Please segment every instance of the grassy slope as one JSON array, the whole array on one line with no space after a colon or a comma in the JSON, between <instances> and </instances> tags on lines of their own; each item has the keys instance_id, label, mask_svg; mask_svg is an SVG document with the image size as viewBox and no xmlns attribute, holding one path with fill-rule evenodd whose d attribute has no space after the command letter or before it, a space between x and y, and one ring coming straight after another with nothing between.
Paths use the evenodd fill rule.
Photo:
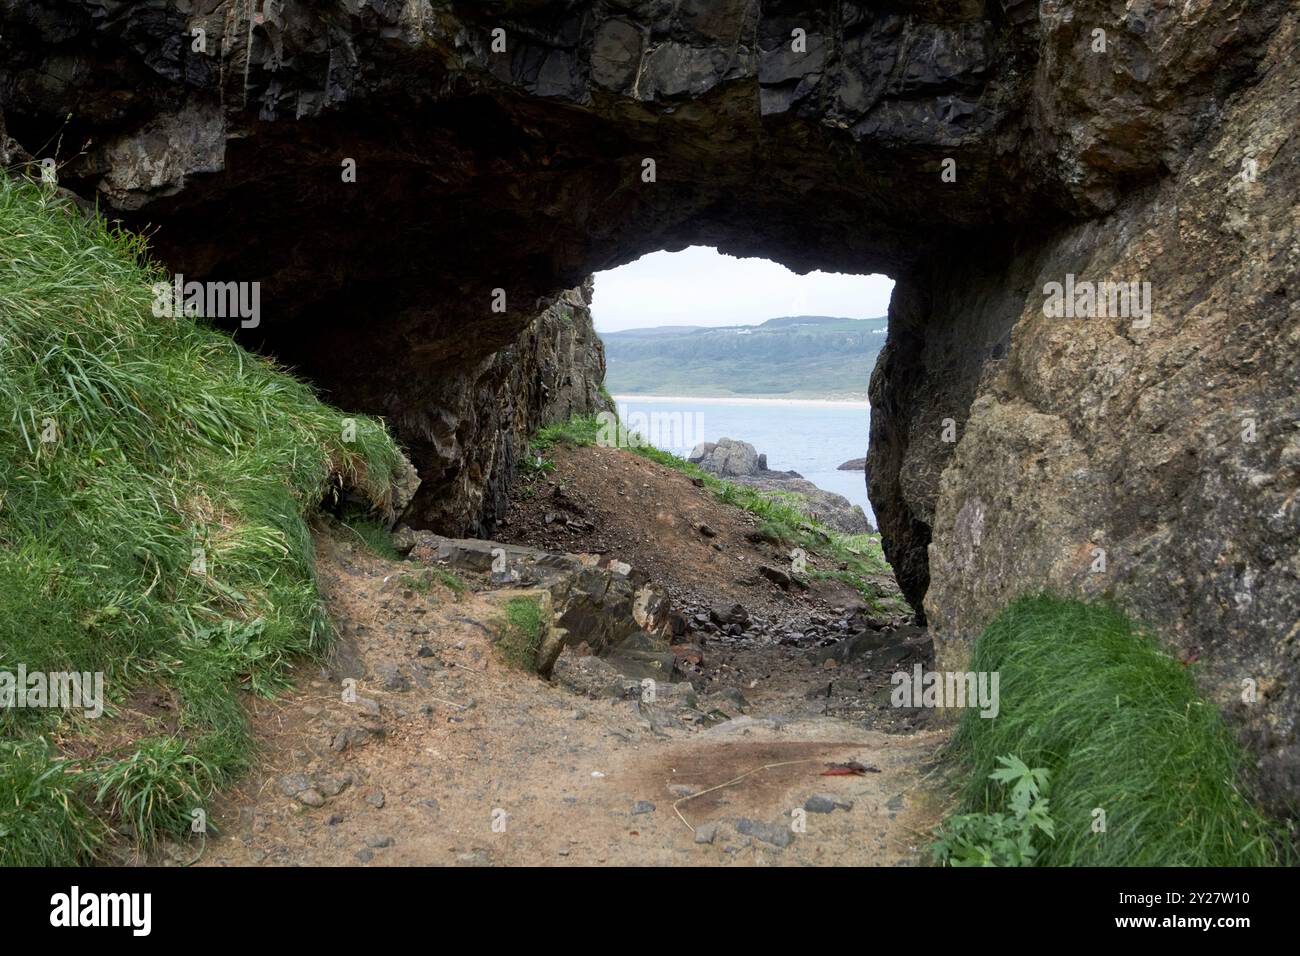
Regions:
<instances>
[{"instance_id":1,"label":"grassy slope","mask_svg":"<svg viewBox=\"0 0 1300 956\"><path fill-rule=\"evenodd\" d=\"M833 571L809 572L809 576L838 579L859 591L865 600L882 612L906 614L909 610L899 595L882 593L871 581L889 568L881 547L879 533L847 535L826 527L800 509L800 496L787 493L761 491L751 486L725 481L676 456L643 442L630 439L625 427L619 422L618 447L700 480L719 500L751 512L763 520L761 528L786 545L798 545L808 550L831 555L843 569ZM533 438L532 447L538 458L524 464L525 477L532 470L546 471L551 465L539 456L554 444L593 445L601 436L602 426L598 416L585 416L544 428Z\"/></svg>"},{"instance_id":2,"label":"grassy slope","mask_svg":"<svg viewBox=\"0 0 1300 956\"><path fill-rule=\"evenodd\" d=\"M163 832L188 832L190 813L216 787L247 764L251 746L236 689L266 693L278 687L291 655L322 650L330 635L313 577L311 538L303 515L344 482L382 506L395 476L398 454L380 422L357 418L354 441L345 441L344 414L319 402L308 387L193 320L153 317L151 284L165 277L145 262L143 240L113 230L32 186L0 178L0 670L103 671L109 700L121 702L134 686L161 687L176 703L175 723L166 732L65 763L57 760L60 740L99 736L112 714L97 721L43 710L0 710L0 865L78 862L93 854L108 825L128 824L142 843ZM202 548L207 573L193 563Z\"/></svg>"},{"instance_id":3,"label":"grassy slope","mask_svg":"<svg viewBox=\"0 0 1300 956\"><path fill-rule=\"evenodd\" d=\"M1268 865L1290 855L1284 835L1253 808L1239 788L1244 758L1224 726L1217 708L1197 695L1189 668L1166 653L1115 609L1037 595L1013 602L981 635L974 648L971 670L1000 673L1000 714L990 720L965 711L951 750L972 771L959 813L1005 810L1005 790L988 781L998 756L1012 753L1030 766L1049 769L1054 838L1043 846L1040 865ZM1105 833L1094 832L1094 809L1105 810Z\"/></svg>"}]
</instances>

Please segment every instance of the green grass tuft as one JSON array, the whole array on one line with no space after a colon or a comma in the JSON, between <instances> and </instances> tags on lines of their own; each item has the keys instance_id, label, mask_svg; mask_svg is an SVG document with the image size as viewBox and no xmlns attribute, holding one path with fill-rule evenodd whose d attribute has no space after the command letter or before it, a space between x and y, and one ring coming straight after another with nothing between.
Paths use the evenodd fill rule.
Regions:
<instances>
[{"instance_id":1,"label":"green grass tuft","mask_svg":"<svg viewBox=\"0 0 1300 956\"><path fill-rule=\"evenodd\" d=\"M32 812L13 822L11 803L0 806L7 863L82 862L95 847L91 810L115 825L129 822L139 839L177 830L194 804L248 764L249 740L237 689L268 693L280 688L292 655L322 651L331 634L314 578L311 537L304 516L346 486L385 508L397 473L399 454L381 422L340 413L320 402L310 388L196 319L153 316L153 283L168 279L147 260L144 242L26 183L0 177L0 670L103 672L106 694L120 703L136 685L171 687L181 703L176 736L165 743L146 741L113 759L61 765L33 757L41 736L98 729L46 710L0 709L0 778L25 781Z\"/></svg>"},{"instance_id":2,"label":"green grass tuft","mask_svg":"<svg viewBox=\"0 0 1300 956\"><path fill-rule=\"evenodd\" d=\"M536 657L544 635L544 612L539 600L528 598L512 598L504 603L504 616L496 622L497 633L496 648L503 658L514 667L531 672L537 669Z\"/></svg>"},{"instance_id":3,"label":"green grass tuft","mask_svg":"<svg viewBox=\"0 0 1300 956\"><path fill-rule=\"evenodd\" d=\"M74 787L77 780L73 762L53 759L45 740L38 739L23 741L0 739L0 867L25 866L55 866L90 858L105 836L105 827L91 813Z\"/></svg>"},{"instance_id":4,"label":"green grass tuft","mask_svg":"<svg viewBox=\"0 0 1300 956\"><path fill-rule=\"evenodd\" d=\"M385 522L376 519L348 516L338 522L347 531L347 536L357 541L368 551L375 556L392 561L400 561L402 557L393 544L393 537Z\"/></svg>"},{"instance_id":5,"label":"green grass tuft","mask_svg":"<svg viewBox=\"0 0 1300 956\"><path fill-rule=\"evenodd\" d=\"M995 718L981 718L975 710L965 711L950 749L971 770L959 813L1005 812L1006 792L989 780L1000 755L1013 754L1030 767L1044 768L1051 776L1054 838L1043 844L1038 865L1189 866L1272 865L1292 855L1281 830L1258 812L1241 791L1242 754L1225 727L1216 706L1197 695L1189 668L1165 653L1117 609L1040 595L1013 601L975 641L971 670L1000 674L1000 711ZM1097 808L1105 813L1105 832L1094 832Z\"/></svg>"},{"instance_id":6,"label":"green grass tuft","mask_svg":"<svg viewBox=\"0 0 1300 956\"><path fill-rule=\"evenodd\" d=\"M539 453L547 451L556 444L565 444L581 446L589 446L595 444L600 431L601 425L596 415L590 416L575 416L566 421L546 426L538 430L530 442L533 449Z\"/></svg>"},{"instance_id":7,"label":"green grass tuft","mask_svg":"<svg viewBox=\"0 0 1300 956\"><path fill-rule=\"evenodd\" d=\"M147 847L160 837L184 838L190 831L193 811L205 808L206 798L229 768L221 768L193 752L189 742L179 737L165 737L135 741L128 756L108 762L95 775L97 804L114 818L126 824L140 846Z\"/></svg>"},{"instance_id":8,"label":"green grass tuft","mask_svg":"<svg viewBox=\"0 0 1300 956\"><path fill-rule=\"evenodd\" d=\"M452 591L455 600L460 601L469 589L464 579L451 570L435 566L430 569L433 578Z\"/></svg>"}]
</instances>

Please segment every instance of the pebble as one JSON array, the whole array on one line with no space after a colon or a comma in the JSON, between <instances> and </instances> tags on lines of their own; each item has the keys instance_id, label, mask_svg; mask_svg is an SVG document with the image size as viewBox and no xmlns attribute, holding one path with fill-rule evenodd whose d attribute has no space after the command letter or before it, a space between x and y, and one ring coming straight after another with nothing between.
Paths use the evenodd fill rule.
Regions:
<instances>
[{"instance_id":1,"label":"pebble","mask_svg":"<svg viewBox=\"0 0 1300 956\"><path fill-rule=\"evenodd\" d=\"M384 688L391 691L404 692L410 689L410 681L396 664L385 664L378 667L378 674L382 678Z\"/></svg>"},{"instance_id":2,"label":"pebble","mask_svg":"<svg viewBox=\"0 0 1300 956\"><path fill-rule=\"evenodd\" d=\"M793 834L787 826L744 818L739 818L736 823L736 828L740 833L781 848L788 846L793 841Z\"/></svg>"},{"instance_id":3,"label":"pebble","mask_svg":"<svg viewBox=\"0 0 1300 956\"><path fill-rule=\"evenodd\" d=\"M316 790L328 797L336 796L349 786L353 779L351 774L346 774L339 776L319 773L313 776L313 783Z\"/></svg>"},{"instance_id":4,"label":"pebble","mask_svg":"<svg viewBox=\"0 0 1300 956\"><path fill-rule=\"evenodd\" d=\"M655 812L656 808L655 804L649 801L643 800L639 800L633 806L632 811L632 815L638 815Z\"/></svg>"},{"instance_id":5,"label":"pebble","mask_svg":"<svg viewBox=\"0 0 1300 956\"><path fill-rule=\"evenodd\" d=\"M804 809L810 813L829 814L836 809L851 810L853 806L853 801L844 799L831 794L819 793L811 796L805 801Z\"/></svg>"},{"instance_id":6,"label":"pebble","mask_svg":"<svg viewBox=\"0 0 1300 956\"><path fill-rule=\"evenodd\" d=\"M282 792L289 796L295 796L307 789L312 785L306 774L296 773L282 776L279 781Z\"/></svg>"}]
</instances>

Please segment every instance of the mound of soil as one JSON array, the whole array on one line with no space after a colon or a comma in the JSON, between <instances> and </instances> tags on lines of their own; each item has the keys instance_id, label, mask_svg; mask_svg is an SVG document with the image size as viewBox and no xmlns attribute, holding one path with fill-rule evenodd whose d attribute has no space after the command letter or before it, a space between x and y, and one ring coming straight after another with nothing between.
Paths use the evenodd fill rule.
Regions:
<instances>
[{"instance_id":1,"label":"mound of soil","mask_svg":"<svg viewBox=\"0 0 1300 956\"><path fill-rule=\"evenodd\" d=\"M717 607L741 604L764 631L798 631L811 615L831 619L874 614L880 624L890 620L874 613L857 591L841 582L808 580L808 588L784 588L761 573L763 567L789 572L792 560L790 549L760 534L760 519L742 509L722 502L688 476L622 450L597 447L556 446L551 453L555 470L535 480L517 479L512 490L511 506L495 535L502 540L555 551L613 553L667 589L680 612L687 617ZM876 603L897 606L899 622L908 617L893 577L884 571L871 582L881 596ZM806 557L808 571L835 570L835 558L812 550Z\"/></svg>"}]
</instances>

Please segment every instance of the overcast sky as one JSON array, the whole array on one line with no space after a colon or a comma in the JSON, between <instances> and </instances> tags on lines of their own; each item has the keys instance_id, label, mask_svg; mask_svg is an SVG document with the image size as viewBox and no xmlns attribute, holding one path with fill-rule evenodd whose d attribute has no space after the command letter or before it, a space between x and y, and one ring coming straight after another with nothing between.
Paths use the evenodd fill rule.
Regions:
<instances>
[{"instance_id":1,"label":"overcast sky","mask_svg":"<svg viewBox=\"0 0 1300 956\"><path fill-rule=\"evenodd\" d=\"M816 272L801 276L767 259L729 257L712 248L694 246L677 253L656 252L621 267L596 274L592 307L596 330L603 332L666 325L720 326L758 323L777 316L809 314L868 319L886 314L893 281L882 275L850 275Z\"/></svg>"}]
</instances>

